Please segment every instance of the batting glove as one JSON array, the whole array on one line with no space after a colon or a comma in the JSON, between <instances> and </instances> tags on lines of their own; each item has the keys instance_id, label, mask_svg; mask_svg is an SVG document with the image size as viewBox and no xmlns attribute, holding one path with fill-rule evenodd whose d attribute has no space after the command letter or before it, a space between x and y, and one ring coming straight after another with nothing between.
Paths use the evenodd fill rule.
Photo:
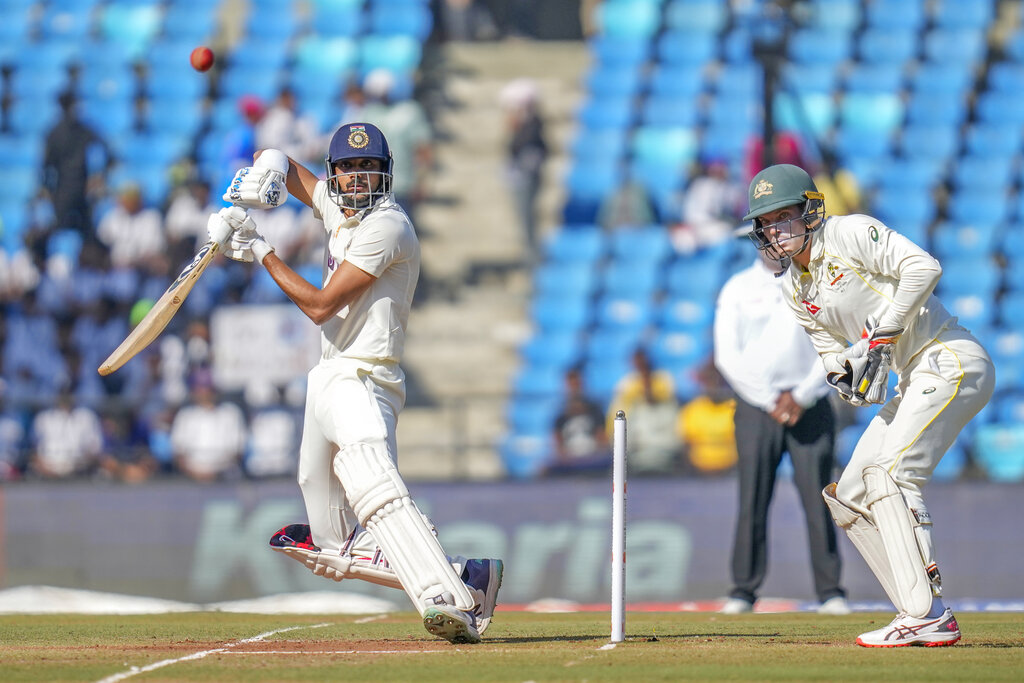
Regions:
<instances>
[{"instance_id":1,"label":"batting glove","mask_svg":"<svg viewBox=\"0 0 1024 683\"><path fill-rule=\"evenodd\" d=\"M253 166L240 169L235 175L223 197L225 201L244 208L268 209L277 207L284 203L288 196L285 174L279 170L267 167Z\"/></svg>"},{"instance_id":2,"label":"batting glove","mask_svg":"<svg viewBox=\"0 0 1024 683\"><path fill-rule=\"evenodd\" d=\"M245 229L255 230L255 224L244 208L235 206L222 208L219 212L210 215L207 227L209 240L218 244L223 245L228 242L233 233Z\"/></svg>"}]
</instances>

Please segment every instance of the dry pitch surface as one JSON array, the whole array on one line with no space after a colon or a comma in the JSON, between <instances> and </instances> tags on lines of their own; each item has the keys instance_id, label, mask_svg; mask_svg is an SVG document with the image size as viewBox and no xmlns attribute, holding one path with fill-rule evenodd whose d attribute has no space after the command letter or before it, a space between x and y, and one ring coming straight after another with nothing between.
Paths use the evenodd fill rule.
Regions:
<instances>
[{"instance_id":1,"label":"dry pitch surface","mask_svg":"<svg viewBox=\"0 0 1024 683\"><path fill-rule=\"evenodd\" d=\"M452 646L425 633L412 613L357 617L345 615L293 616L199 613L135 616L88 616L82 615L0 616L0 678L4 681L287 681L291 680L446 681L882 681L1019 681L1024 679L1024 613L958 613L964 639L957 646L936 648L865 649L852 644L858 633L888 622L889 614L861 613L845 617L822 617L815 614L760 614L730 617L704 613L632 613L627 616L626 642L608 647L608 614L538 614L499 612L482 645Z\"/></svg>"}]
</instances>

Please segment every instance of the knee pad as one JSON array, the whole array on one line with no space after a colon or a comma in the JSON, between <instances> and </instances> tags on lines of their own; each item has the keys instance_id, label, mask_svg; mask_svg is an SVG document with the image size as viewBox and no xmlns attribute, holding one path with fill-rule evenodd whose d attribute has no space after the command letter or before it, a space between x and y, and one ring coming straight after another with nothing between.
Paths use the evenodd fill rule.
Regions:
<instances>
[{"instance_id":1,"label":"knee pad","mask_svg":"<svg viewBox=\"0 0 1024 683\"><path fill-rule=\"evenodd\" d=\"M379 545L406 592L422 615L427 608L439 604L448 604L465 611L473 610L474 602L467 588L449 562L430 526L411 499L408 490L384 446L361 443L344 446L334 459L334 470L345 489L349 504L360 522L370 533Z\"/></svg>"}]
</instances>

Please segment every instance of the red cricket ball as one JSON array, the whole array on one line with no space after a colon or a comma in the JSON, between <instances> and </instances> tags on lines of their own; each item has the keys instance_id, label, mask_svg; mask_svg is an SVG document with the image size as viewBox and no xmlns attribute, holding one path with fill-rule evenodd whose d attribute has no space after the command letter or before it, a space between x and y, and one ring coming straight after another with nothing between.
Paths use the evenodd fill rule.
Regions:
<instances>
[{"instance_id":1,"label":"red cricket ball","mask_svg":"<svg viewBox=\"0 0 1024 683\"><path fill-rule=\"evenodd\" d=\"M214 54L212 50L205 46L198 46L190 53L190 62L192 67L197 71L204 72L211 68L214 62Z\"/></svg>"}]
</instances>

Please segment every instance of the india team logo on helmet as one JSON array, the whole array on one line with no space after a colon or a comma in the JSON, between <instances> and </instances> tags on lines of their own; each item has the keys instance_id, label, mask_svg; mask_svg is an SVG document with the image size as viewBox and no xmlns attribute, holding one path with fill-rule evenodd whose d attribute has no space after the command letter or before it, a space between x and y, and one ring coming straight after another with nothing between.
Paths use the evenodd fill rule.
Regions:
<instances>
[{"instance_id":1,"label":"india team logo on helmet","mask_svg":"<svg viewBox=\"0 0 1024 683\"><path fill-rule=\"evenodd\" d=\"M352 123L341 126L332 137L325 161L329 194L339 207L349 209L363 209L376 204L391 193L393 161L389 146L385 137L378 127L370 123ZM341 162L358 159L375 159L380 161L380 170L368 170L356 168L340 171L337 167ZM346 185L342 186L343 176L347 179Z\"/></svg>"}]
</instances>

